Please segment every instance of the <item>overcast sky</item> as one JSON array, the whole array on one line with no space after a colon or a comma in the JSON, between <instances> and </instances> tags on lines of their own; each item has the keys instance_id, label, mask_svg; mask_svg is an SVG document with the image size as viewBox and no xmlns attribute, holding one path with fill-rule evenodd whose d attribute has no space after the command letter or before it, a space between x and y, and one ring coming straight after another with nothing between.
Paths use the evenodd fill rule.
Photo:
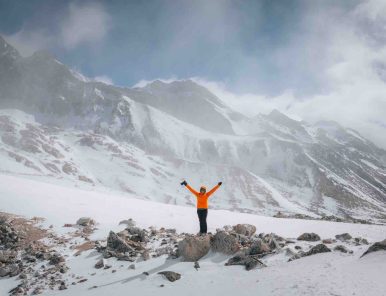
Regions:
<instances>
[{"instance_id":1,"label":"overcast sky","mask_svg":"<svg viewBox=\"0 0 386 296\"><path fill-rule=\"evenodd\" d=\"M180 79L193 77L207 86L235 109L250 115L277 108L295 117L311 121L330 118L359 131L386 148L386 0L354 1L349 0L337 1L290 1L261 0L249 1L204 0L178 1L98 1L0 0L0 33L24 55L29 55L39 49L46 49L52 52L59 60L89 77L124 86L132 86L139 82L157 79Z\"/></svg>"}]
</instances>

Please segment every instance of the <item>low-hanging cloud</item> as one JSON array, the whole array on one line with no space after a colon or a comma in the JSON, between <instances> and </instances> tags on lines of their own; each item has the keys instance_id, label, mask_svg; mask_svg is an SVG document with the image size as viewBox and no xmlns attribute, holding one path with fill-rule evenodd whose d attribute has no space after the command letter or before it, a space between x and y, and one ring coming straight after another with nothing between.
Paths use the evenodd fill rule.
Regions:
<instances>
[{"instance_id":1,"label":"low-hanging cloud","mask_svg":"<svg viewBox=\"0 0 386 296\"><path fill-rule=\"evenodd\" d=\"M65 47L71 49L83 43L93 43L102 40L106 35L110 26L110 17L101 4L96 3L80 4L71 3L69 6L69 13L67 17L60 26L62 42Z\"/></svg>"},{"instance_id":2,"label":"low-hanging cloud","mask_svg":"<svg viewBox=\"0 0 386 296\"><path fill-rule=\"evenodd\" d=\"M320 30L321 38L310 36L306 39L302 38L302 46L309 48L312 53L300 61L311 65L314 71L318 71L323 87L321 92L306 96L298 97L294 89L287 89L277 96L258 95L253 93L241 94L236 94L228 90L225 84L198 78L195 80L208 88L233 108L240 112L251 116L261 113L267 113L274 109L280 110L291 116L311 122L322 120L333 120L357 130L380 146L386 148L386 29L386 2L378 0L374 0L361 3L346 13L334 11L327 9L310 14L304 25L309 27L322 26ZM291 58L292 48L288 47L273 53L277 57ZM315 50L319 50L319 54L315 55ZM312 66L313 60L317 67Z\"/></svg>"},{"instance_id":3,"label":"low-hanging cloud","mask_svg":"<svg viewBox=\"0 0 386 296\"><path fill-rule=\"evenodd\" d=\"M70 50L82 45L94 45L103 40L108 32L111 28L111 19L105 8L102 4L94 2L76 2L68 3L68 7L64 10L62 14L57 17L59 21L40 26L36 27L29 24L24 24L20 30L13 34L4 37L17 48L23 56L28 56L38 50L48 50L57 48L61 49ZM49 22L49 17L46 21Z\"/></svg>"}]
</instances>

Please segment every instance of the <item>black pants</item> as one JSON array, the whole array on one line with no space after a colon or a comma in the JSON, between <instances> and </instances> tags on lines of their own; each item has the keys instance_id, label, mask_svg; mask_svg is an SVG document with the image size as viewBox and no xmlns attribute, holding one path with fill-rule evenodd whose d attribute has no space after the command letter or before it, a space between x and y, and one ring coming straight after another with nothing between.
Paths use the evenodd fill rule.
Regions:
<instances>
[{"instance_id":1,"label":"black pants","mask_svg":"<svg viewBox=\"0 0 386 296\"><path fill-rule=\"evenodd\" d=\"M208 213L208 209L197 209L198 219L199 217L200 229L200 233L207 233L207 223L206 221Z\"/></svg>"}]
</instances>

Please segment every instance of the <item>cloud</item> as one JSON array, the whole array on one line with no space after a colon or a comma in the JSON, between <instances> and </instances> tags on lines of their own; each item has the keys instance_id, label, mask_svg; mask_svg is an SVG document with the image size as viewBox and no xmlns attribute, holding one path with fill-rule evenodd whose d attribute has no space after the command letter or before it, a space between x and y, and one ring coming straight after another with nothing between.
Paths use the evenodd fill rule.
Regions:
<instances>
[{"instance_id":1,"label":"cloud","mask_svg":"<svg viewBox=\"0 0 386 296\"><path fill-rule=\"evenodd\" d=\"M109 85L113 85L114 84L113 80L109 77L105 75L100 75L102 76L97 76L93 78L93 80L104 83Z\"/></svg>"},{"instance_id":2,"label":"cloud","mask_svg":"<svg viewBox=\"0 0 386 296\"><path fill-rule=\"evenodd\" d=\"M174 81L176 81L180 80L175 77L170 78L166 79L160 78L152 80L141 80L131 87L136 88L142 88L153 82L158 80L163 82L166 83L170 83Z\"/></svg>"},{"instance_id":3,"label":"cloud","mask_svg":"<svg viewBox=\"0 0 386 296\"><path fill-rule=\"evenodd\" d=\"M37 25L25 23L21 29L15 33L10 35L5 35L5 38L20 51L23 56L28 56L38 50L51 50L56 48L70 50L82 45L93 45L99 42L103 41L111 27L111 19L104 7L100 3L86 2L71 2L68 6L61 14L52 20L48 17Z\"/></svg>"},{"instance_id":4,"label":"cloud","mask_svg":"<svg viewBox=\"0 0 386 296\"><path fill-rule=\"evenodd\" d=\"M11 44L19 51L22 56L28 56L32 55L36 51L45 49L50 48L55 41L51 35L47 31L43 29L34 30L30 30L23 28L14 34L5 36L5 39Z\"/></svg>"},{"instance_id":5,"label":"cloud","mask_svg":"<svg viewBox=\"0 0 386 296\"><path fill-rule=\"evenodd\" d=\"M101 4L97 3L86 3L88 4L71 3L69 7L69 12L67 17L60 26L61 38L64 46L69 49L74 48L83 43L94 43L103 40L107 33L110 27L110 17Z\"/></svg>"},{"instance_id":6,"label":"cloud","mask_svg":"<svg viewBox=\"0 0 386 296\"><path fill-rule=\"evenodd\" d=\"M197 82L205 86L236 110L251 116L277 109L292 116L301 118L310 122L315 122L321 120L335 120L344 126L354 128L381 147L386 148L386 11L386 2L382 1L372 0L361 3L348 11L337 11L329 8L309 14L304 23L305 27L314 28L310 31L314 33L317 27L320 34L316 37L312 33L307 37L296 38L291 42L296 43L301 39L301 45L308 49L309 54L299 58L296 62L305 63L305 67L317 72L322 91L306 96L300 96L292 89L284 90L281 94L276 96L248 93L236 94L229 90L226 84L196 78ZM288 65L287 61L280 59L291 59L291 52L299 46L288 46L272 53L280 65Z\"/></svg>"}]
</instances>

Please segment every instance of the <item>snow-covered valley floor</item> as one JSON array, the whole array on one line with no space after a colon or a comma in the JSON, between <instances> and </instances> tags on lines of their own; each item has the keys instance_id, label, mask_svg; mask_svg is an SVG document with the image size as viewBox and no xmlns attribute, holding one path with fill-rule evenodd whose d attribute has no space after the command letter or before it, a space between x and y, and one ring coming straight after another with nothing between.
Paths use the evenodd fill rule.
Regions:
<instances>
[{"instance_id":1,"label":"snow-covered valley floor","mask_svg":"<svg viewBox=\"0 0 386 296\"><path fill-rule=\"evenodd\" d=\"M66 255L66 263L70 267L69 274L76 274L88 278L86 282L72 286L63 291L53 290L45 290L44 295L157 295L340 295L370 295L379 296L386 295L386 251L376 252L360 258L367 249L366 245L349 245L354 254L345 254L338 252L318 254L289 262L284 253L262 258L267 267L248 271L241 266L223 266L230 256L211 252L199 261L200 267L197 271L191 262L182 262L178 259L168 259L164 256L136 263L136 269L127 269L131 262L117 261L113 258L107 259L112 268L107 270L93 268L101 255L94 250L88 250L78 256L74 256L75 250L58 246L58 250ZM119 231L124 229L124 225L118 225L121 220L133 218L141 228L154 227L176 228L177 232L197 233L198 225L195 208L163 204L123 196L113 192L83 190L71 187L67 187L14 176L0 175L0 211L24 216L29 218L36 216L46 218L41 226L47 227L52 225L52 231L60 235L68 235L69 229L62 226L67 223L74 223L80 217L91 217L98 222L97 229L89 238L93 240L101 240L106 238L110 230ZM315 232L323 239L334 238L336 234L349 233L354 237L364 237L371 243L384 240L386 236L386 226L354 224L309 220L282 219L210 209L208 217L209 232L214 232L225 225L248 223L257 227L257 233L273 233L294 240L304 232ZM0 283L0 295L6 295L19 281L15 278L1 278ZM163 270L171 270L182 274L181 280L171 283L156 273ZM297 245L306 246L305 242L297 242ZM222 198L220 193L214 198ZM149 272L149 277L141 273Z\"/></svg>"}]
</instances>

